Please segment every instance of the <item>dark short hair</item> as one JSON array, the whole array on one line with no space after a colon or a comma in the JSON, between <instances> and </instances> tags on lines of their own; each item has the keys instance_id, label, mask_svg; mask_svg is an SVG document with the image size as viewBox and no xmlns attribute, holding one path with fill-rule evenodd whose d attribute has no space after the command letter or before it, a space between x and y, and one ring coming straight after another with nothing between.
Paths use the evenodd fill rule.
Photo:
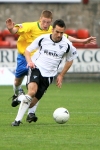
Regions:
<instances>
[{"instance_id":1,"label":"dark short hair","mask_svg":"<svg viewBox=\"0 0 100 150\"><path fill-rule=\"evenodd\" d=\"M65 22L61 19L57 19L59 20L54 21L53 26L54 29L56 26L56 25L62 28L64 28L62 27L66 28Z\"/></svg>"}]
</instances>

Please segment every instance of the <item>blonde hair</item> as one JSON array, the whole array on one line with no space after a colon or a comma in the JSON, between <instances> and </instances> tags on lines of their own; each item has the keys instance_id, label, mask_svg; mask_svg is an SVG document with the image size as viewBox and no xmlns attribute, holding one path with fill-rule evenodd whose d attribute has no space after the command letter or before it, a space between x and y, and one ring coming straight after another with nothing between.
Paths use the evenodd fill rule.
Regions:
<instances>
[{"instance_id":1,"label":"blonde hair","mask_svg":"<svg viewBox=\"0 0 100 150\"><path fill-rule=\"evenodd\" d=\"M42 10L41 17L43 17L53 19L53 16L51 11L45 10L43 12Z\"/></svg>"}]
</instances>

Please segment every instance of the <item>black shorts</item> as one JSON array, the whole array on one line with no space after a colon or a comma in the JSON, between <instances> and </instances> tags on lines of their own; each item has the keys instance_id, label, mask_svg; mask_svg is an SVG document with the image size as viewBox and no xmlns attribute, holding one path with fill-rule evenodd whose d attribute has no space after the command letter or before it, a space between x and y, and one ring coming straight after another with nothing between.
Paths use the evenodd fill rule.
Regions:
<instances>
[{"instance_id":1,"label":"black shorts","mask_svg":"<svg viewBox=\"0 0 100 150\"><path fill-rule=\"evenodd\" d=\"M37 83L38 87L38 88L37 92L35 96L39 101L49 86L52 82L54 78L55 77L43 77L40 72L39 69L35 68L33 69L29 69L29 70L27 78L27 85L32 82L33 82Z\"/></svg>"}]
</instances>

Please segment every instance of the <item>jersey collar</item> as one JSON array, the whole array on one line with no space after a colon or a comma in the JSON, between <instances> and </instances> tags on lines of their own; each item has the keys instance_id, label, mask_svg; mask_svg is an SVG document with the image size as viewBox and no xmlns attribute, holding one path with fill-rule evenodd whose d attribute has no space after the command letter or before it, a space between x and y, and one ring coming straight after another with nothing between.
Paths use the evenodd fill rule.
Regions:
<instances>
[{"instance_id":1,"label":"jersey collar","mask_svg":"<svg viewBox=\"0 0 100 150\"><path fill-rule=\"evenodd\" d=\"M37 23L39 29L42 30L44 29L41 29L40 25L39 24L39 20ZM50 29L48 28L49 29L45 31L47 31Z\"/></svg>"},{"instance_id":2,"label":"jersey collar","mask_svg":"<svg viewBox=\"0 0 100 150\"><path fill-rule=\"evenodd\" d=\"M56 42L54 41L53 41L52 36L52 34L50 34L50 39L54 42L55 43L59 43L62 39L61 37L61 40Z\"/></svg>"}]
</instances>

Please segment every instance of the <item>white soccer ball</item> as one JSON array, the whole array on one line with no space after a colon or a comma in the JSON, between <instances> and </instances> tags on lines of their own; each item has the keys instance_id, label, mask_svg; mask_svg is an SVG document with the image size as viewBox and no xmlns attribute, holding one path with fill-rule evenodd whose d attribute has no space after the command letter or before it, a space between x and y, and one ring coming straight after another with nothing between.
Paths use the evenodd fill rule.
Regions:
<instances>
[{"instance_id":1,"label":"white soccer ball","mask_svg":"<svg viewBox=\"0 0 100 150\"><path fill-rule=\"evenodd\" d=\"M56 122L60 124L63 124L67 122L70 116L69 112L66 108L60 107L61 108L57 108L53 113L53 117Z\"/></svg>"}]
</instances>

